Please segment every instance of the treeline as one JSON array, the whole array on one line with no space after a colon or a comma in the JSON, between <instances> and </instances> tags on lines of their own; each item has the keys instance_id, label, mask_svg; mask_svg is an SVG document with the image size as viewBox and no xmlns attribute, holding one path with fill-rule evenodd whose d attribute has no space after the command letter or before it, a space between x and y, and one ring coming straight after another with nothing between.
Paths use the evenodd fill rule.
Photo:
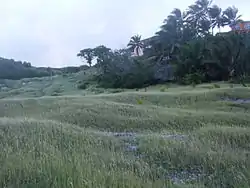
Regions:
<instances>
[{"instance_id":1,"label":"treeline","mask_svg":"<svg viewBox=\"0 0 250 188\"><path fill-rule=\"evenodd\" d=\"M132 57L130 49L112 50L102 45L95 48L80 51L77 55L86 59L89 64L90 66L93 62L91 61L96 58L96 62L95 66L98 70L98 74L94 75L94 79L98 82L100 86L104 87L108 87L121 88L121 87L128 88L133 88L142 87L145 85L155 84L160 82L162 83L171 80L173 76L170 65L166 63L164 65L164 61L155 62L149 58L141 57ZM88 54L83 55L83 53L92 53ZM87 59L90 55L92 58Z\"/></svg>"},{"instance_id":2,"label":"treeline","mask_svg":"<svg viewBox=\"0 0 250 188\"><path fill-rule=\"evenodd\" d=\"M14 61L16 60L10 59L0 58L0 79L9 79L16 80L24 78L41 77L49 76L59 74L75 73L85 69L87 68L87 66L75 67L54 68L40 67L34 67L28 62Z\"/></svg>"},{"instance_id":3,"label":"treeline","mask_svg":"<svg viewBox=\"0 0 250 188\"><path fill-rule=\"evenodd\" d=\"M176 8L171 13L164 21L158 32L153 36L146 40L141 40L141 36L132 36L127 49L116 50L112 50L104 46L100 46L93 49L83 49L77 55L85 59L90 66L94 58L98 59L96 65L99 69L99 73L96 79L101 85L108 87L125 87L130 88L143 87L146 85L169 81L173 81L184 84L194 84L206 82L225 80L243 81L247 79L250 73L249 58L250 60L250 37L248 33L241 33L231 32L214 34L214 28L220 29L226 26L232 26L242 21L238 13L238 9L233 6L223 10L212 2L207 0L197 0L194 4L190 5L184 12ZM142 52L144 54L139 56Z\"/></svg>"},{"instance_id":4,"label":"treeline","mask_svg":"<svg viewBox=\"0 0 250 188\"><path fill-rule=\"evenodd\" d=\"M48 76L50 75L48 71L44 70L38 70L35 68L31 66L31 63L18 61L11 59L0 58L0 79L17 79L35 77L39 77Z\"/></svg>"}]
</instances>

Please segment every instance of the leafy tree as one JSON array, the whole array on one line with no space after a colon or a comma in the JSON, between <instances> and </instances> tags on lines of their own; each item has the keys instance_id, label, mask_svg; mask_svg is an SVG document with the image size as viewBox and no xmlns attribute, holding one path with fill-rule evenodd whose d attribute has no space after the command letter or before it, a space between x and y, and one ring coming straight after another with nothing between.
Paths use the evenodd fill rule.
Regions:
<instances>
[{"instance_id":1,"label":"leafy tree","mask_svg":"<svg viewBox=\"0 0 250 188\"><path fill-rule=\"evenodd\" d=\"M175 67L175 71L176 77L179 81L183 81L182 79L188 75L194 74L198 73L202 75L205 71L205 63L207 59L206 55L208 50L206 47L205 41L203 40L194 40L180 47L177 59L174 63ZM201 82L205 80L201 79L199 80L195 80L195 83Z\"/></svg>"},{"instance_id":2,"label":"leafy tree","mask_svg":"<svg viewBox=\"0 0 250 188\"><path fill-rule=\"evenodd\" d=\"M153 74L152 72L152 68L150 68L150 64L146 61L142 59L138 58L131 58L130 54L121 52L119 51L115 51L110 54L109 60L104 60L106 61L105 63L106 67L101 66L100 69L100 73L97 77L97 80L101 86L105 87L124 88L139 88L144 86L154 79L152 79Z\"/></svg>"},{"instance_id":3,"label":"leafy tree","mask_svg":"<svg viewBox=\"0 0 250 188\"><path fill-rule=\"evenodd\" d=\"M250 56L250 34L240 34L230 32L214 34L214 30L216 27L220 30L221 27L239 22L241 17L238 13L238 9L234 7L230 7L223 11L220 7L214 4L209 0L197 0L194 4L189 6L184 12L177 8L173 10L169 16L165 19L158 32L150 38L142 41L139 35L131 37L128 45L129 49L112 50L104 46L99 46L93 49L94 55L97 59L97 63L99 70L99 74L98 79L99 83L105 83L106 87L126 87L131 88L138 87L142 87L148 84L159 83L159 80L165 82L171 80L179 81L183 83L194 84L213 81L246 78L250 73L250 66L249 62ZM143 48L144 54L139 57L131 57L131 49L138 55L141 48ZM166 78L161 75L168 75Z\"/></svg>"},{"instance_id":4,"label":"leafy tree","mask_svg":"<svg viewBox=\"0 0 250 188\"><path fill-rule=\"evenodd\" d=\"M27 62L23 62L23 66L27 67L31 67L31 63Z\"/></svg>"},{"instance_id":5,"label":"leafy tree","mask_svg":"<svg viewBox=\"0 0 250 188\"><path fill-rule=\"evenodd\" d=\"M97 57L97 63L104 63L105 59L108 59L111 53L111 49L106 47L107 46L101 45L93 49L94 55L95 56Z\"/></svg>"},{"instance_id":6,"label":"leafy tree","mask_svg":"<svg viewBox=\"0 0 250 188\"><path fill-rule=\"evenodd\" d=\"M112 53L111 49L106 47L107 46L101 45L93 49L94 55L97 59L97 66L101 68L103 72L107 72L108 71L108 67L110 62Z\"/></svg>"},{"instance_id":7,"label":"leafy tree","mask_svg":"<svg viewBox=\"0 0 250 188\"><path fill-rule=\"evenodd\" d=\"M48 71L44 68L45 69L33 67L32 68L31 63L18 61L11 59L0 58L0 79L11 79L16 80L24 78L39 77L48 76L50 75Z\"/></svg>"},{"instance_id":8,"label":"leafy tree","mask_svg":"<svg viewBox=\"0 0 250 188\"><path fill-rule=\"evenodd\" d=\"M218 36L213 38L214 42L212 47L212 51L215 58L219 60L221 72L224 80L228 80L231 77L238 74L238 72L236 68L240 62L241 56L243 56L246 54L243 54L244 42L242 36L233 33L225 36Z\"/></svg>"},{"instance_id":9,"label":"leafy tree","mask_svg":"<svg viewBox=\"0 0 250 188\"><path fill-rule=\"evenodd\" d=\"M80 51L77 55L78 57L82 57L86 60L90 67L91 67L93 59L94 59L94 53L93 49L89 48L85 49L84 49Z\"/></svg>"}]
</instances>

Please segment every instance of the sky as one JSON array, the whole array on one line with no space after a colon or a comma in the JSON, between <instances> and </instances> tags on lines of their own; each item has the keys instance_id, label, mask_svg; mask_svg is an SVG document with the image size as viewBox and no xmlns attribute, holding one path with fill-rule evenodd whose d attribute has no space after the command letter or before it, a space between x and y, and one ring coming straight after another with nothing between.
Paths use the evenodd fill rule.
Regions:
<instances>
[{"instance_id":1,"label":"sky","mask_svg":"<svg viewBox=\"0 0 250 188\"><path fill-rule=\"evenodd\" d=\"M175 7L184 10L190 5L194 3L194 0L0 0L0 56L2 57L31 62L35 66L55 67L72 66L77 66L84 63L75 55L82 49L95 47L102 44L112 48L125 48L131 36L138 34L142 35L142 39L152 36L159 28L163 21ZM214 0L214 3L223 8L234 5L238 8L244 20L250 20L250 14L249 9L250 5L250 1L244 0Z\"/></svg>"}]
</instances>

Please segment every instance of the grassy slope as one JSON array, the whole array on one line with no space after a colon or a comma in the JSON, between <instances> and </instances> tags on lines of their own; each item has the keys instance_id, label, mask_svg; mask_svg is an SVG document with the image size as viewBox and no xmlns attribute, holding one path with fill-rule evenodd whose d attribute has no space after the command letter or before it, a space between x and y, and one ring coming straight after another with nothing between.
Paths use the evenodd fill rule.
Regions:
<instances>
[{"instance_id":1,"label":"grassy slope","mask_svg":"<svg viewBox=\"0 0 250 188\"><path fill-rule=\"evenodd\" d=\"M250 104L237 104L220 100L226 96L244 98L250 96L250 89L237 86L232 88L225 84L221 84L222 88L213 88L209 85L201 85L196 88L188 87L172 87L161 93L159 87L148 88L147 92L141 91L128 91L120 93L110 94L106 92L94 96L91 91L78 91L71 81L77 78L57 77L52 83L47 80L33 81L33 92L41 92L41 86L44 86L42 97L36 98L27 91L27 85L18 86L18 94L6 95L6 91L0 94L4 98L0 100L0 147L1 151L0 156L0 187L56 187L72 187L76 188L85 187L169 187L168 174L175 173L197 171L204 176L189 182L193 185L171 185L175 187L250 187L250 170L250 149L249 145L250 139ZM141 136L134 141L138 146L136 153L125 152L123 139L107 136L106 131L126 131L139 132ZM159 136L164 133L176 133L189 135L188 142L169 140ZM51 88L55 88L57 84L66 89L59 94L63 96L49 96ZM7 93L15 91L10 89Z\"/></svg>"}]
</instances>

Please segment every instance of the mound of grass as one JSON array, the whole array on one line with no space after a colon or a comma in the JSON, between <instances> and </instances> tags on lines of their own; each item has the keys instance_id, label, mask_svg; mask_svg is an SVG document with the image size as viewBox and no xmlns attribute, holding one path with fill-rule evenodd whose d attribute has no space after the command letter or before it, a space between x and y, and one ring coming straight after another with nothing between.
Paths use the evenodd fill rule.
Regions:
<instances>
[{"instance_id":1,"label":"mound of grass","mask_svg":"<svg viewBox=\"0 0 250 188\"><path fill-rule=\"evenodd\" d=\"M162 138L153 137L151 138L141 139L139 145L139 153L149 165L163 170L167 177L171 177L174 175L183 181L195 183L199 183L206 187L221 187L225 188L232 187L248 187L250 184L250 163L248 159L249 157L249 151L239 149L235 150L228 148L224 145L219 143L213 144L208 140L191 137L188 141L173 141ZM182 177L183 172L186 176Z\"/></svg>"},{"instance_id":2,"label":"mound of grass","mask_svg":"<svg viewBox=\"0 0 250 188\"><path fill-rule=\"evenodd\" d=\"M50 119L77 125L84 127L90 127L108 131L141 131L145 130L156 131L160 131L165 129L169 130L190 131L198 128L207 126L207 124L217 124L221 126L244 127L249 127L250 119L249 113L244 113L236 107L230 108L227 103L215 101L217 93L210 93L206 95L203 93L194 93L194 96L187 96L183 94L178 97L175 93L166 92L163 96L161 92L155 93L150 92L144 93L145 92L131 93L128 92L124 93L92 95L83 97L77 96L44 97L43 98L6 100L0 101L0 116L14 117L19 116L41 119Z\"/></svg>"},{"instance_id":3,"label":"mound of grass","mask_svg":"<svg viewBox=\"0 0 250 188\"><path fill-rule=\"evenodd\" d=\"M32 187L41 188L45 187L60 188L76 187L74 188L92 187L167 187L167 181L155 181L153 177L155 176L147 164L137 160L134 156L126 157L121 151L119 142L110 138L95 135L71 125L61 124L51 121L40 121L29 119L18 119L0 118L0 148L2 152L0 154L0 183L1 187L18 187L23 188Z\"/></svg>"},{"instance_id":4,"label":"mound of grass","mask_svg":"<svg viewBox=\"0 0 250 188\"><path fill-rule=\"evenodd\" d=\"M225 126L221 127L207 126L209 127L204 127L200 129L196 132L197 136L201 139L208 140L213 143L220 145L226 145L232 148L237 149L246 149L250 151L250 145L249 147L250 139L250 128L238 127L229 127Z\"/></svg>"}]
</instances>

